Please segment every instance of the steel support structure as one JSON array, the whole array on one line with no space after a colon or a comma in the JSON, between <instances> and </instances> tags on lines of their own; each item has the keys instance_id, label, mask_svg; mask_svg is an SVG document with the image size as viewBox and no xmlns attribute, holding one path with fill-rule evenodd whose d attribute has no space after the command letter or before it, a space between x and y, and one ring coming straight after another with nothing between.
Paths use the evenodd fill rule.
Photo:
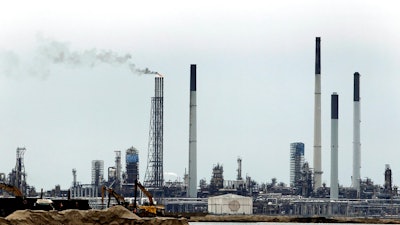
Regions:
<instances>
[{"instance_id":1,"label":"steel support structure","mask_svg":"<svg viewBox=\"0 0 400 225\"><path fill-rule=\"evenodd\" d=\"M151 111L150 128L149 136L148 153L148 158L147 167L145 175L144 184L147 188L159 188L163 187L164 180L163 167L163 77L159 76L160 77L155 77L155 95L152 99Z\"/></svg>"}]
</instances>

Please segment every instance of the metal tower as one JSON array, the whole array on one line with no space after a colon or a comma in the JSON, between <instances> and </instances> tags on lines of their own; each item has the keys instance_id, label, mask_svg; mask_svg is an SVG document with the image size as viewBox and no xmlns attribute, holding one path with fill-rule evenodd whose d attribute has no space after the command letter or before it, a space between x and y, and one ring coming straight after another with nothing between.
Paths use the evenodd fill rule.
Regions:
<instances>
[{"instance_id":1,"label":"metal tower","mask_svg":"<svg viewBox=\"0 0 400 225\"><path fill-rule=\"evenodd\" d=\"M77 185L77 173L76 175L77 171L74 167L74 169L72 169L73 179L72 187L76 187Z\"/></svg>"},{"instance_id":2,"label":"metal tower","mask_svg":"<svg viewBox=\"0 0 400 225\"><path fill-rule=\"evenodd\" d=\"M92 185L93 185L97 187L101 186L103 181L104 175L104 161L102 160L92 160Z\"/></svg>"},{"instance_id":3,"label":"metal tower","mask_svg":"<svg viewBox=\"0 0 400 225\"><path fill-rule=\"evenodd\" d=\"M120 188L121 184L122 184L121 179L122 170L121 155L121 151L116 150L115 153L116 153L115 160L116 177L115 182L116 183L115 186L116 187Z\"/></svg>"},{"instance_id":4,"label":"metal tower","mask_svg":"<svg viewBox=\"0 0 400 225\"><path fill-rule=\"evenodd\" d=\"M237 174L237 180L240 181L238 180L243 180L242 177L242 160L239 156L237 160L238 165Z\"/></svg>"},{"instance_id":5,"label":"metal tower","mask_svg":"<svg viewBox=\"0 0 400 225\"><path fill-rule=\"evenodd\" d=\"M384 192L389 193L391 194L392 192L392 172L390 168L390 166L391 165L387 164L386 163L385 168L386 166L384 176L385 176L384 185Z\"/></svg>"},{"instance_id":6,"label":"metal tower","mask_svg":"<svg viewBox=\"0 0 400 225\"><path fill-rule=\"evenodd\" d=\"M155 78L155 95L152 99L151 111L150 128L149 136L148 153L148 158L147 167L144 180L144 184L146 187L157 188L162 188L164 180L163 175L163 77L159 76Z\"/></svg>"},{"instance_id":7,"label":"metal tower","mask_svg":"<svg viewBox=\"0 0 400 225\"><path fill-rule=\"evenodd\" d=\"M290 185L291 187L295 187L298 182L301 178L301 175L304 162L304 143L300 142L295 142L290 144Z\"/></svg>"},{"instance_id":8,"label":"metal tower","mask_svg":"<svg viewBox=\"0 0 400 225\"><path fill-rule=\"evenodd\" d=\"M135 180L139 179L139 154L137 149L133 147L130 148L126 150L126 176L125 183L130 184L134 184L135 182Z\"/></svg>"},{"instance_id":9,"label":"metal tower","mask_svg":"<svg viewBox=\"0 0 400 225\"><path fill-rule=\"evenodd\" d=\"M16 187L25 195L27 190L26 176L24 164L24 154L26 150L26 148L17 148L16 153L16 164L15 169L12 173L15 175L10 179L12 179L11 182Z\"/></svg>"}]
</instances>

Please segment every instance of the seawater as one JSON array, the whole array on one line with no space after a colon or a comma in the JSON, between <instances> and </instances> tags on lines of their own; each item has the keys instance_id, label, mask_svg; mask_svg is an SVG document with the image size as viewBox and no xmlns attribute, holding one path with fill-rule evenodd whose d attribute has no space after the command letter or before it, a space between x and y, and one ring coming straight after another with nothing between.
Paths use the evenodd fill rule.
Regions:
<instances>
[{"instance_id":1,"label":"seawater","mask_svg":"<svg viewBox=\"0 0 400 225\"><path fill-rule=\"evenodd\" d=\"M278 225L278 223L274 223L260 222L189 222L189 225Z\"/></svg>"},{"instance_id":2,"label":"seawater","mask_svg":"<svg viewBox=\"0 0 400 225\"><path fill-rule=\"evenodd\" d=\"M274 223L260 222L189 222L189 225L257 225L278 225L278 223Z\"/></svg>"},{"instance_id":3,"label":"seawater","mask_svg":"<svg viewBox=\"0 0 400 225\"><path fill-rule=\"evenodd\" d=\"M288 223L264 222L189 222L190 225L312 225L312 223ZM319 223L314 225L354 225L354 223ZM371 225L378 225L376 224L369 224ZM369 225L368 224L364 224L367 225Z\"/></svg>"}]
</instances>

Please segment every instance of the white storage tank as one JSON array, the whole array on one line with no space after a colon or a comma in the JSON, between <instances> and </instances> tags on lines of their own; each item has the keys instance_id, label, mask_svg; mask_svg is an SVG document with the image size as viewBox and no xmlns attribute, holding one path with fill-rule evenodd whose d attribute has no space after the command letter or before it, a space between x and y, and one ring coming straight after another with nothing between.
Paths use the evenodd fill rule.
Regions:
<instances>
[{"instance_id":1,"label":"white storage tank","mask_svg":"<svg viewBox=\"0 0 400 225\"><path fill-rule=\"evenodd\" d=\"M251 197L247 197L233 194L226 194L224 195L216 196L208 198L208 212L212 214L252 214L253 210L253 202Z\"/></svg>"}]
</instances>

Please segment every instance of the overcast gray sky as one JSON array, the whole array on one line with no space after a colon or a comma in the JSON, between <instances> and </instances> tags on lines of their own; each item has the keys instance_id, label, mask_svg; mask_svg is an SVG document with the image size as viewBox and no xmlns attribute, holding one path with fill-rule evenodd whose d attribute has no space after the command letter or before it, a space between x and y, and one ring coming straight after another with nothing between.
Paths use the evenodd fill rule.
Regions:
<instances>
[{"instance_id":1,"label":"overcast gray sky","mask_svg":"<svg viewBox=\"0 0 400 225\"><path fill-rule=\"evenodd\" d=\"M353 72L361 73L361 108L362 178L369 177L379 184L383 184L385 164L391 164L394 184L400 185L400 174L398 142L400 135L400 76L400 28L399 3L395 1L203 1L194 3L190 1L38 1L31 2L7 1L0 10L0 172L9 173L15 165L16 147L26 147L25 162L28 184L49 190L59 183L63 189L70 187L72 180L72 169L76 167L78 182L91 183L91 160L103 159L106 168L114 165L115 150L124 151L132 145L139 150L141 180L146 170L151 98L154 92L154 76L134 74L128 65L135 64L137 70L147 68L165 75L164 124L164 171L177 174L181 180L188 164L189 96L189 64L197 64L198 154L198 178L210 181L213 165L219 163L224 166L224 179L236 179L237 156L243 159L243 176L248 175L260 183L274 178L289 184L289 146L291 142L304 141L306 159L312 165L313 135L315 38L321 36L322 80L322 182L330 183L330 95L336 91L339 95L339 183L345 186L351 185L352 162ZM173 175L165 179L176 179ZM60 58L59 52L66 53Z\"/></svg>"}]
</instances>

